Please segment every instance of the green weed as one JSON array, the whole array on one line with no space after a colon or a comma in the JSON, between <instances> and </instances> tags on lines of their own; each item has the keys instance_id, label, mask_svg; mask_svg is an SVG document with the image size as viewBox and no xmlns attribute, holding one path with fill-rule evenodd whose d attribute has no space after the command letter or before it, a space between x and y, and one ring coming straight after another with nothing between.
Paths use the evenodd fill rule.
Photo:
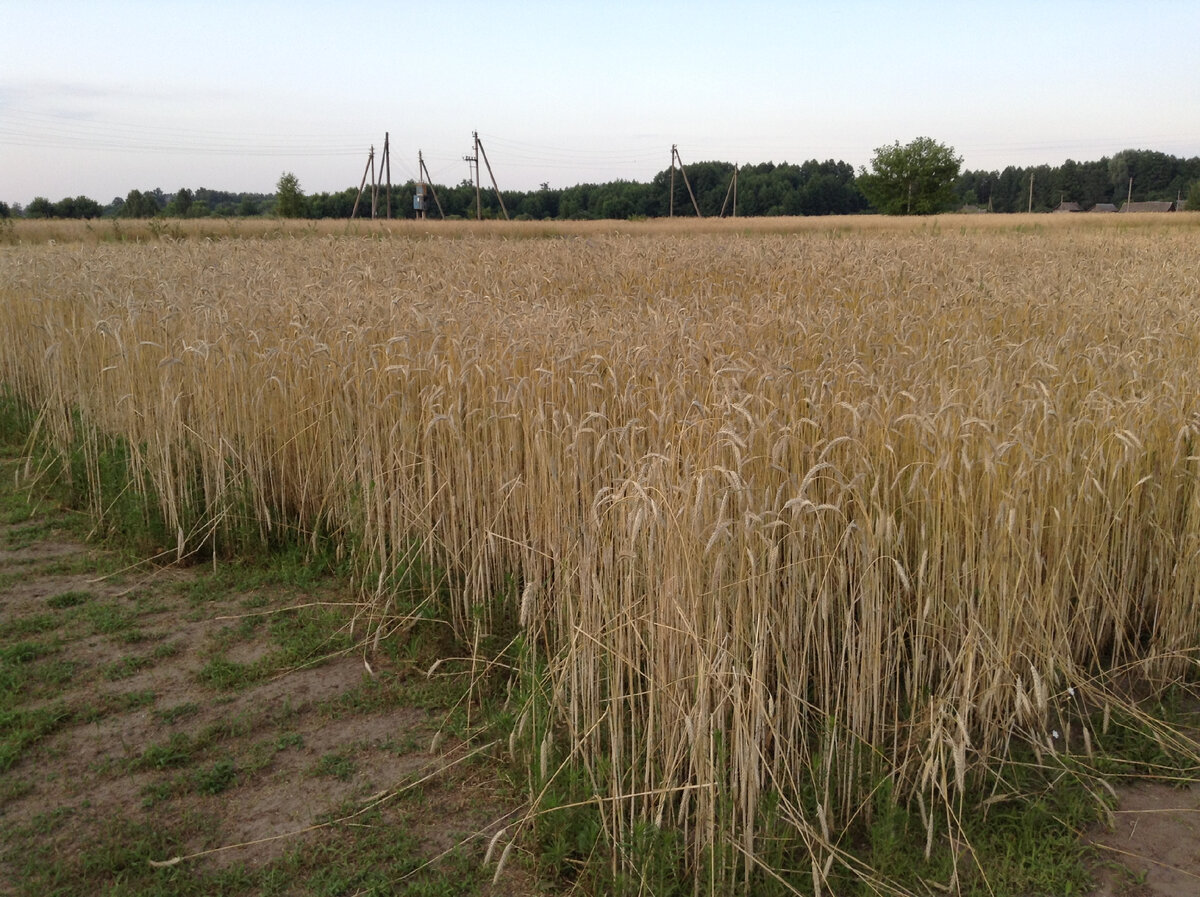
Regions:
<instances>
[{"instance_id":1,"label":"green weed","mask_svg":"<svg viewBox=\"0 0 1200 897\"><path fill-rule=\"evenodd\" d=\"M262 679L267 673L261 663L247 664L231 661L222 656L211 658L198 672L197 677L202 684L217 690L228 691L245 688Z\"/></svg>"},{"instance_id":2,"label":"green weed","mask_svg":"<svg viewBox=\"0 0 1200 897\"><path fill-rule=\"evenodd\" d=\"M155 711L155 718L161 722L170 725L193 716L200 712L201 706L194 702L189 702L160 709Z\"/></svg>"},{"instance_id":3,"label":"green weed","mask_svg":"<svg viewBox=\"0 0 1200 897\"><path fill-rule=\"evenodd\" d=\"M191 763L205 747L186 733L179 732L171 735L167 742L152 745L144 750L136 762L136 768L161 770L183 766Z\"/></svg>"},{"instance_id":4,"label":"green weed","mask_svg":"<svg viewBox=\"0 0 1200 897\"><path fill-rule=\"evenodd\" d=\"M130 677L147 668L153 664L153 657L128 655L119 660L106 666L103 671L104 678L109 681L119 681Z\"/></svg>"},{"instance_id":5,"label":"green weed","mask_svg":"<svg viewBox=\"0 0 1200 897\"><path fill-rule=\"evenodd\" d=\"M47 599L46 603L49 608L59 610L76 607L91 601L95 596L91 592L80 590L71 590L54 595Z\"/></svg>"},{"instance_id":6,"label":"green weed","mask_svg":"<svg viewBox=\"0 0 1200 897\"><path fill-rule=\"evenodd\" d=\"M313 775L331 777L344 781L351 779L357 770L357 763L353 758L344 753L332 753L321 756L311 771Z\"/></svg>"},{"instance_id":7,"label":"green weed","mask_svg":"<svg viewBox=\"0 0 1200 897\"><path fill-rule=\"evenodd\" d=\"M0 710L0 774L14 766L29 748L60 729L72 719L73 715L65 705L59 704L54 706L31 709Z\"/></svg>"},{"instance_id":8,"label":"green weed","mask_svg":"<svg viewBox=\"0 0 1200 897\"><path fill-rule=\"evenodd\" d=\"M213 795L221 793L236 784L238 776L237 765L231 759L223 759L204 769L199 770L194 774L193 779L195 789L202 794Z\"/></svg>"},{"instance_id":9,"label":"green weed","mask_svg":"<svg viewBox=\"0 0 1200 897\"><path fill-rule=\"evenodd\" d=\"M50 536L56 528L55 523L49 520L41 520L19 526L15 526L8 530L5 537L6 547L10 550L19 550L24 549Z\"/></svg>"},{"instance_id":10,"label":"green weed","mask_svg":"<svg viewBox=\"0 0 1200 897\"><path fill-rule=\"evenodd\" d=\"M0 624L0 639L19 638L27 636L39 635L57 629L63 622L58 616L49 614L42 614L33 616L22 617Z\"/></svg>"}]
</instances>

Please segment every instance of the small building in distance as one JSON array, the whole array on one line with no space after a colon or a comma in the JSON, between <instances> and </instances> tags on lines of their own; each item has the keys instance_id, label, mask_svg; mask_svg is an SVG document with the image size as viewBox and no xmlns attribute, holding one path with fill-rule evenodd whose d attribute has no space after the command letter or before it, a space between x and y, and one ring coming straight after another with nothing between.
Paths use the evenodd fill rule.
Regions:
<instances>
[{"instance_id":1,"label":"small building in distance","mask_svg":"<svg viewBox=\"0 0 1200 897\"><path fill-rule=\"evenodd\" d=\"M1115 213L1119 211L1116 205L1112 203L1098 203L1089 211L1093 212L1104 213Z\"/></svg>"},{"instance_id":2,"label":"small building in distance","mask_svg":"<svg viewBox=\"0 0 1200 897\"><path fill-rule=\"evenodd\" d=\"M1176 211L1176 202L1172 201L1144 201L1140 202L1127 202L1122 205L1121 212L1171 212Z\"/></svg>"},{"instance_id":3,"label":"small building in distance","mask_svg":"<svg viewBox=\"0 0 1200 897\"><path fill-rule=\"evenodd\" d=\"M1081 212L1082 209L1078 202L1072 202L1063 200L1053 211L1055 213L1066 213Z\"/></svg>"}]
</instances>

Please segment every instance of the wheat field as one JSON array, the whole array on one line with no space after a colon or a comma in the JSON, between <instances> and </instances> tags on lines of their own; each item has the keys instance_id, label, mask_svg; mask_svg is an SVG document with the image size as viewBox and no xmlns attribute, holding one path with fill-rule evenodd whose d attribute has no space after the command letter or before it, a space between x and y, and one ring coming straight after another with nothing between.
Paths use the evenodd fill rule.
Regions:
<instances>
[{"instance_id":1,"label":"wheat field","mask_svg":"<svg viewBox=\"0 0 1200 897\"><path fill-rule=\"evenodd\" d=\"M642 820L681 831L696 869L731 889L749 882L766 842L785 834L805 846L816 890L836 866L870 878L838 845L883 782L920 809L930 843L952 831L963 793L1019 746L1043 757L1102 749L1105 735L1079 715L1073 742L1058 735L1082 695L1096 708L1194 677L1200 620L1200 274L1194 262L1200 216L952 216L917 224L876 219L556 226L346 225L124 235L18 229L0 249L0 383L42 410L41 427L63 449L123 436L175 536L171 560L211 551L249 516L265 534L281 529L339 540L363 575L364 621L376 636L396 628L389 582L417 561L442 572L427 600L464 640L515 625L541 698L525 703L511 744L540 758L544 777L562 763L586 772L612 844L625 843Z\"/></svg>"}]
</instances>

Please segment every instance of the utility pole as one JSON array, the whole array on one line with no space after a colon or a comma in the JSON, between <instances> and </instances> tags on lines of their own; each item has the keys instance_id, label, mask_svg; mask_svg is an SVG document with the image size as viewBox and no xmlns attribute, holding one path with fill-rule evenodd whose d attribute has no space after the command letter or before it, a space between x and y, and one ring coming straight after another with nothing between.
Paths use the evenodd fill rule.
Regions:
<instances>
[{"instance_id":1,"label":"utility pole","mask_svg":"<svg viewBox=\"0 0 1200 897\"><path fill-rule=\"evenodd\" d=\"M1133 179L1132 175L1129 179L1127 198L1126 211L1130 211L1132 192L1132 187Z\"/></svg>"},{"instance_id":2,"label":"utility pole","mask_svg":"<svg viewBox=\"0 0 1200 897\"><path fill-rule=\"evenodd\" d=\"M391 201L390 197L391 189L390 164L389 137L388 132L385 132L385 138L383 154L383 158L387 173L386 176L386 189L387 219L391 220Z\"/></svg>"},{"instance_id":3,"label":"utility pole","mask_svg":"<svg viewBox=\"0 0 1200 897\"><path fill-rule=\"evenodd\" d=\"M481 155L487 168L497 198L505 218L505 220L510 220L500 191L493 173L485 150L478 136L477 132L474 132L476 151L476 156ZM478 175L478 162L476 162L476 170Z\"/></svg>"},{"instance_id":4,"label":"utility pole","mask_svg":"<svg viewBox=\"0 0 1200 897\"><path fill-rule=\"evenodd\" d=\"M378 186L374 162L374 150L373 146L370 157L372 190L371 197L371 217L373 221L376 218L377 212Z\"/></svg>"},{"instance_id":5,"label":"utility pole","mask_svg":"<svg viewBox=\"0 0 1200 897\"><path fill-rule=\"evenodd\" d=\"M489 161L477 131L473 131L473 146L474 150L472 155L466 155L462 158L474 167L474 175L476 190L477 220L481 220L481 194L479 161L481 156L486 165L493 188L505 219L510 220Z\"/></svg>"},{"instance_id":6,"label":"utility pole","mask_svg":"<svg viewBox=\"0 0 1200 897\"><path fill-rule=\"evenodd\" d=\"M384 180L386 176L386 186L387 218L391 218L390 134L385 132L385 138L377 178L375 164L375 149L373 144L370 148L367 161L360 184L359 190L351 214L351 218L355 218L365 189L368 173L371 179L371 218L375 219L377 215L377 208L380 188L384 186Z\"/></svg>"},{"instance_id":7,"label":"utility pole","mask_svg":"<svg viewBox=\"0 0 1200 897\"><path fill-rule=\"evenodd\" d=\"M673 217L674 179L675 166L677 161L684 182L687 189L698 219L703 217L687 177L685 168L677 149L677 145L672 145L671 182L670 213L669 217Z\"/></svg>"},{"instance_id":8,"label":"utility pole","mask_svg":"<svg viewBox=\"0 0 1200 897\"><path fill-rule=\"evenodd\" d=\"M677 149L676 145L672 145L671 152L671 162L670 169L671 173L670 180L669 203L669 217L673 217L673 212L675 188L675 161L677 153Z\"/></svg>"},{"instance_id":9,"label":"utility pole","mask_svg":"<svg viewBox=\"0 0 1200 897\"><path fill-rule=\"evenodd\" d=\"M426 186L423 157L420 149L418 152L418 182L413 204L414 209L418 220L425 220L427 199L426 198Z\"/></svg>"},{"instance_id":10,"label":"utility pole","mask_svg":"<svg viewBox=\"0 0 1200 897\"><path fill-rule=\"evenodd\" d=\"M724 217L726 208L731 195L733 199L732 217L736 219L738 165L735 163L730 185L723 203L719 217Z\"/></svg>"},{"instance_id":11,"label":"utility pole","mask_svg":"<svg viewBox=\"0 0 1200 897\"><path fill-rule=\"evenodd\" d=\"M352 211L351 218L355 218L362 195L364 191L368 173L372 173L372 185L374 190L374 179L373 175L374 165L374 147L373 144L370 148L368 160L364 170L360 188L354 205Z\"/></svg>"},{"instance_id":12,"label":"utility pole","mask_svg":"<svg viewBox=\"0 0 1200 897\"><path fill-rule=\"evenodd\" d=\"M477 132L473 132L473 150L472 154L462 156L463 160L468 162L469 168L473 168L473 177L475 185L477 212L477 220L481 220L481 198L479 180L479 168L478 163L479 149Z\"/></svg>"},{"instance_id":13,"label":"utility pole","mask_svg":"<svg viewBox=\"0 0 1200 897\"><path fill-rule=\"evenodd\" d=\"M427 167L424 162L422 153L419 151L418 155L419 167L419 175L421 179L421 193L422 199L421 218L425 219L424 197L424 188L428 187L429 191L432 195L438 208L441 219L445 218L443 209L442 208Z\"/></svg>"},{"instance_id":14,"label":"utility pole","mask_svg":"<svg viewBox=\"0 0 1200 897\"><path fill-rule=\"evenodd\" d=\"M1029 197L1028 204L1028 211L1030 214L1032 210L1033 194L1034 178L1034 174L1035 173L1031 172L1030 179Z\"/></svg>"}]
</instances>

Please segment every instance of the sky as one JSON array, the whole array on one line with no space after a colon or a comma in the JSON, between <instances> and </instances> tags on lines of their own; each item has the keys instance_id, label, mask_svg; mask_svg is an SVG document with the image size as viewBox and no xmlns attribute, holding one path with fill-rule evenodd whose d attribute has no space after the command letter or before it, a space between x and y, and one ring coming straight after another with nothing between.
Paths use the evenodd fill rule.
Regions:
<instances>
[{"instance_id":1,"label":"sky","mask_svg":"<svg viewBox=\"0 0 1200 897\"><path fill-rule=\"evenodd\" d=\"M1132 147L1189 157L1200 155L1200 4L1194 0L985 2L702 2L540 2L223 1L0 0L0 202L84 195L105 203L132 190L198 188L270 193L284 171L296 174L306 194L359 186L372 144L379 153L388 133L393 183L417 177L419 151L435 183L456 184L472 175L466 162L476 130L500 188L521 190L623 179L645 181L670 166L673 144L684 163L707 160L747 163L837 159L864 167L878 147L927 135L956 149L968 170L1092 160Z\"/></svg>"}]
</instances>

